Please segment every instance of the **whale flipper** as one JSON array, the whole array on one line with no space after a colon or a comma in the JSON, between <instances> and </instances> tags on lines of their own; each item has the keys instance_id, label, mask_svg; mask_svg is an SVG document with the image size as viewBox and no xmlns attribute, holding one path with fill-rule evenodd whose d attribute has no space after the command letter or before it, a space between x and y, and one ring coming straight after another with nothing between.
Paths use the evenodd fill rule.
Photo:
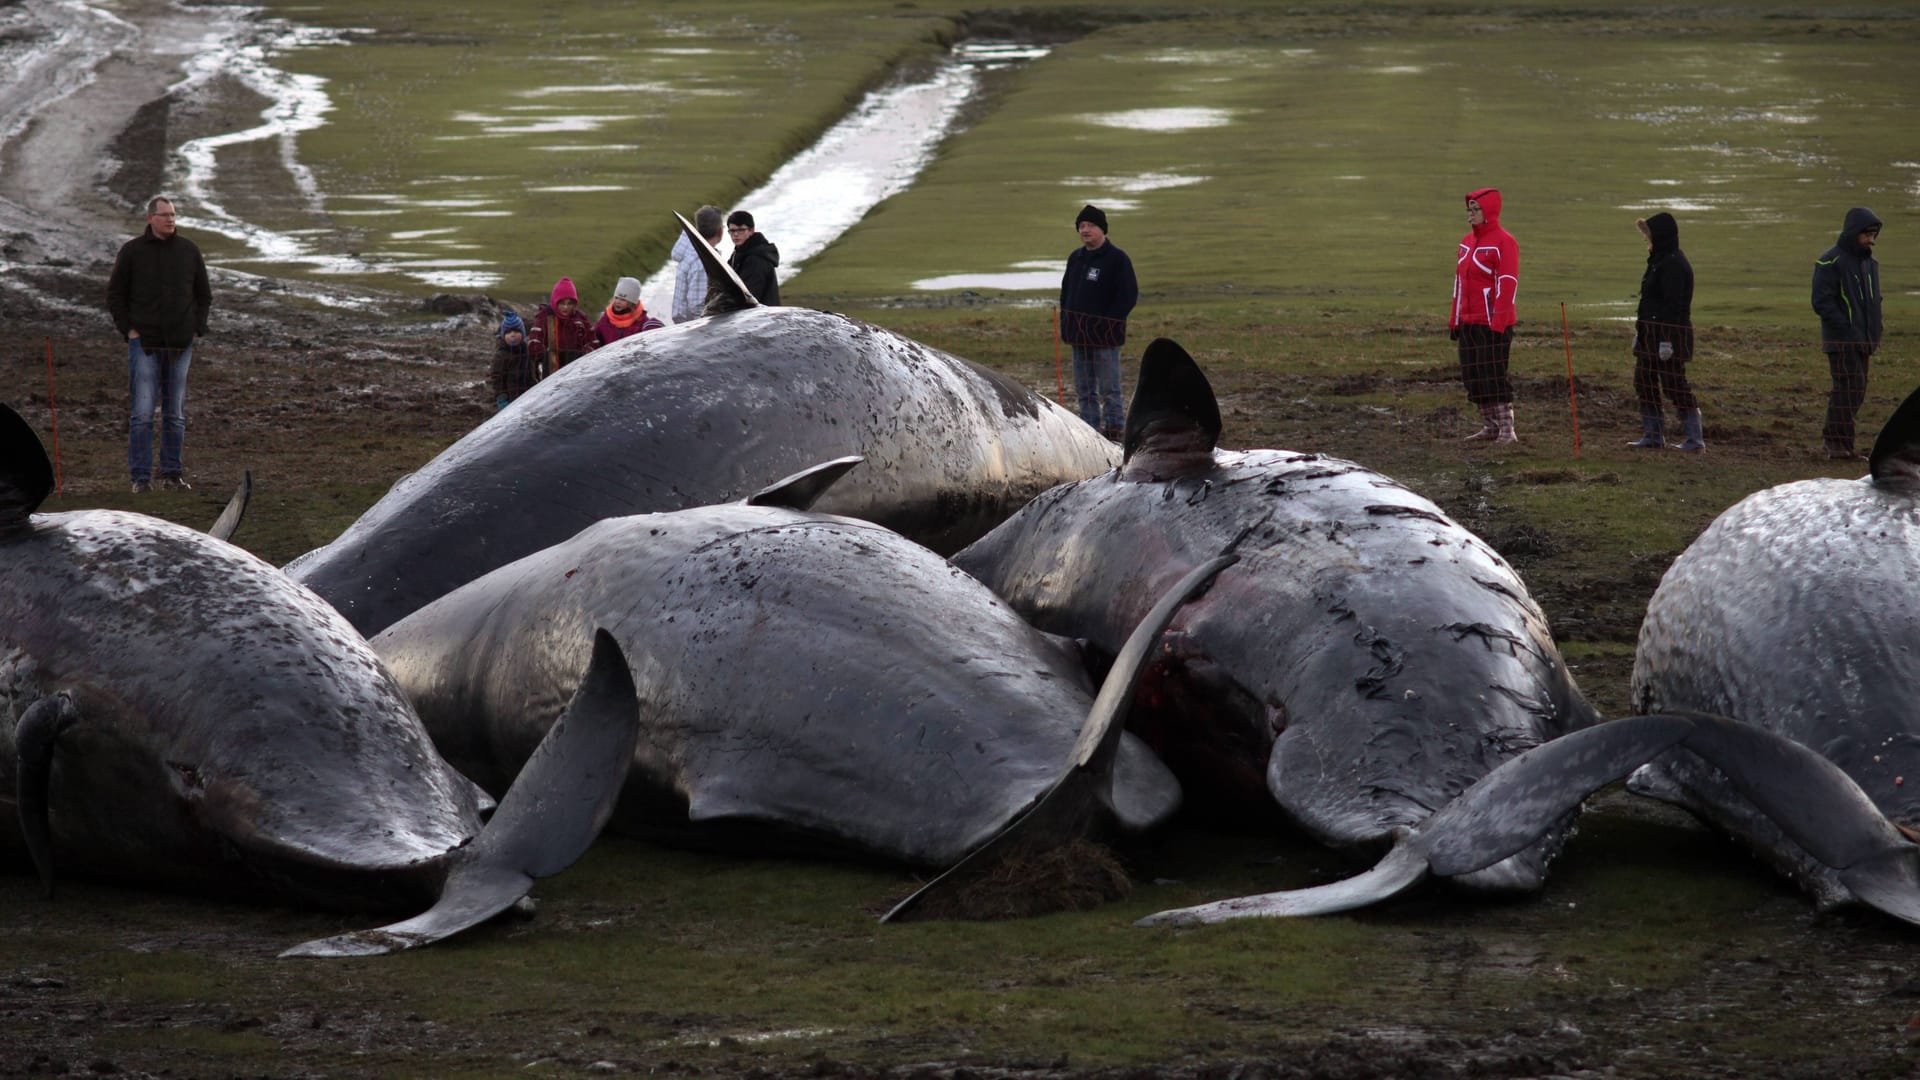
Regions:
<instances>
[{"instance_id":1,"label":"whale flipper","mask_svg":"<svg viewBox=\"0 0 1920 1080\"><path fill-rule=\"evenodd\" d=\"M560 872L582 855L609 818L627 772L639 735L638 699L625 658L611 634L597 630L589 669L561 718L551 727L487 824L452 869L438 901L424 914L387 926L308 942L281 953L282 957L338 957L383 954L429 944L487 920L521 900L536 879Z\"/></svg>"},{"instance_id":2,"label":"whale flipper","mask_svg":"<svg viewBox=\"0 0 1920 1080\"><path fill-rule=\"evenodd\" d=\"M1125 718L1157 638L1181 606L1203 591L1218 573L1239 560L1236 555L1218 556L1188 573L1164 594L1128 637L1094 701L1063 776L1014 821L952 867L897 904L880 919L884 922L909 921L930 895L954 889L978 879L988 869L1021 850L1057 843L1061 838L1082 835L1087 824L1110 802L1114 765L1125 729Z\"/></svg>"},{"instance_id":3,"label":"whale flipper","mask_svg":"<svg viewBox=\"0 0 1920 1080\"><path fill-rule=\"evenodd\" d=\"M14 739L18 756L16 783L19 823L26 846L42 880L44 894L51 899L54 886L49 809L51 772L54 752L60 733L78 717L77 711L68 694L58 693L35 702L25 710L17 724Z\"/></svg>"}]
</instances>

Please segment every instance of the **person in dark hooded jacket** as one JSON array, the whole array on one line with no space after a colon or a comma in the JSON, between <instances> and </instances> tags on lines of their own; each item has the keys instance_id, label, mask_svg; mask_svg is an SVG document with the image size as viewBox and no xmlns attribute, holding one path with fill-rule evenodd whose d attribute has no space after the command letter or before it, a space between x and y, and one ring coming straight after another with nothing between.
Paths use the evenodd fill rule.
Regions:
<instances>
[{"instance_id":1,"label":"person in dark hooded jacket","mask_svg":"<svg viewBox=\"0 0 1920 1080\"><path fill-rule=\"evenodd\" d=\"M1811 306L1820 317L1822 348L1828 358L1832 384L1822 437L1829 459L1857 459L1855 448L1856 415L1864 398L1869 362L1882 337L1882 294L1878 267L1873 252L1883 222L1870 210L1859 206L1849 210L1835 244L1816 261L1812 279Z\"/></svg>"},{"instance_id":2,"label":"person in dark hooded jacket","mask_svg":"<svg viewBox=\"0 0 1920 1080\"><path fill-rule=\"evenodd\" d=\"M1684 367L1694 351L1691 312L1694 278L1690 263L1679 246L1677 222L1672 214L1663 212L1634 222L1647 243L1648 257L1641 284L1632 351L1635 361L1633 381L1643 420L1642 438L1627 445L1634 447L1664 448L1664 417L1661 400L1662 391L1677 409L1685 438L1676 448L1692 452L1705 449L1700 412Z\"/></svg>"},{"instance_id":3,"label":"person in dark hooded jacket","mask_svg":"<svg viewBox=\"0 0 1920 1080\"><path fill-rule=\"evenodd\" d=\"M728 216L727 231L735 247L728 259L729 264L754 296L761 304L778 306L780 302L779 289L776 271L779 261L778 248L755 228L753 216L745 210L736 210Z\"/></svg>"},{"instance_id":4,"label":"person in dark hooded jacket","mask_svg":"<svg viewBox=\"0 0 1920 1080\"><path fill-rule=\"evenodd\" d=\"M538 358L528 343L524 324L517 312L507 309L496 334L497 344L489 375L489 384L495 396L495 411L501 410L533 386L540 378Z\"/></svg>"}]
</instances>

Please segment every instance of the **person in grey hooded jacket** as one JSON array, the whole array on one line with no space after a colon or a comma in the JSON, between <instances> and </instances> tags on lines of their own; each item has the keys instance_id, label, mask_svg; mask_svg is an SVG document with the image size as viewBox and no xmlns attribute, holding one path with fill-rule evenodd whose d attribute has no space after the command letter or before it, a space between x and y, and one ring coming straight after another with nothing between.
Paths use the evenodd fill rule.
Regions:
<instances>
[{"instance_id":1,"label":"person in grey hooded jacket","mask_svg":"<svg viewBox=\"0 0 1920 1080\"><path fill-rule=\"evenodd\" d=\"M1810 302L1821 321L1821 346L1829 361L1832 385L1822 436L1829 459L1857 459L1855 447L1856 414L1864 398L1869 362L1882 337L1882 294L1878 263L1872 254L1883 223L1870 209L1856 206L1848 211L1835 245L1815 261Z\"/></svg>"}]
</instances>

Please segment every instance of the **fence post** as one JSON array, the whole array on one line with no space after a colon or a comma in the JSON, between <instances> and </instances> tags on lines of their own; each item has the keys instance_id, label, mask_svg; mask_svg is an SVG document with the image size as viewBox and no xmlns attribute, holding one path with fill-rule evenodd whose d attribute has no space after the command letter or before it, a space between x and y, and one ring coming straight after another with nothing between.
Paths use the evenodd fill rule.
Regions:
<instances>
[{"instance_id":1,"label":"fence post","mask_svg":"<svg viewBox=\"0 0 1920 1080\"><path fill-rule=\"evenodd\" d=\"M1051 309L1052 313L1054 356L1056 372L1056 402L1065 404L1064 386L1062 374L1061 358L1060 310L1057 305Z\"/></svg>"},{"instance_id":2,"label":"fence post","mask_svg":"<svg viewBox=\"0 0 1920 1080\"><path fill-rule=\"evenodd\" d=\"M58 433L57 408L54 389L53 352L50 339L43 339L45 344L48 387L49 409L51 420L52 442L52 457L54 466L55 482L54 490L56 494L63 491Z\"/></svg>"},{"instance_id":3,"label":"fence post","mask_svg":"<svg viewBox=\"0 0 1920 1080\"><path fill-rule=\"evenodd\" d=\"M1571 358L1570 336L1565 301L1560 304L1563 327L1563 343L1565 351L1568 380L1568 391L1572 424L1574 458L1580 458L1580 434L1577 405L1577 390Z\"/></svg>"}]
</instances>

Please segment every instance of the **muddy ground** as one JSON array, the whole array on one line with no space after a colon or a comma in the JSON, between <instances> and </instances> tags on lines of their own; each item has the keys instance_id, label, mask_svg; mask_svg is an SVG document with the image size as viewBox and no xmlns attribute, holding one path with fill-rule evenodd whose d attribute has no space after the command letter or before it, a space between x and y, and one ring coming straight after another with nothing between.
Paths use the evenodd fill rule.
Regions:
<instances>
[{"instance_id":1,"label":"muddy ground","mask_svg":"<svg viewBox=\"0 0 1920 1080\"><path fill-rule=\"evenodd\" d=\"M1075 1066L1070 1037L1058 1055L977 1049L966 1025L907 1023L854 1040L827 1039L811 1053L762 1051L731 1036L679 1044L659 1032L723 1030L753 1021L718 1007L651 1013L647 1024L546 1000L431 1021L414 991L383 988L377 970L361 965L336 988L318 990L310 968L274 959L278 949L342 925L311 913L240 907L75 883L47 905L27 877L0 877L0 1075L303 1076L582 1074L1057 1077L1908 1076L1920 1067L1920 996L1909 929L1868 913L1815 914L1801 895L1684 817L1611 793L1561 861L1548 896L1492 904L1427 893L1358 917L1381 952L1367 967L1380 984L1355 1002L1281 1008L1228 984L1194 987L1188 1007L1229 1023L1233 1036L1189 1041L1169 1036L1161 1053L1133 1068ZM446 298L434 313L415 298L369 298L363 310L331 309L288 296L273 283L222 277L214 334L194 372L190 457L199 489L190 494L130 496L121 477L123 361L98 306L104 263L55 260L14 267L0 296L0 318L15 334L0 362L3 395L46 431L45 343L55 342L65 491L48 509L114 504L209 521L244 462L260 487L252 528L279 559L326 538L404 471L487 416L479 381L490 311L484 298ZM1564 636L1606 643L1627 640L1670 552L1601 576L1555 577L1547 554L1576 539L1577 522L1521 522L1488 507L1469 478L1440 498L1522 563ZM549 893L537 920L496 932L508 947L542 927L621 926L645 934L646 905L594 893L590 879ZM1575 929L1604 949L1687 949L1689 971L1645 985L1573 979L1588 954L1563 940ZM152 954L204 957L220 966L208 989L163 990L119 970ZM1137 882L1198 876L1172 840L1128 857ZM1628 660L1616 654L1587 661L1579 675L1606 707L1620 708ZM656 857L634 841L615 841L589 858L603 876ZM1263 840L1231 841L1228 850L1249 866L1276 859ZM1298 396L1278 385L1235 404L1243 413L1264 397L1282 414ZM1621 881L1647 872L1670 875L1672 896ZM1509 989L1485 995L1474 987L1495 970ZM274 510L298 505L304 520L288 531ZM313 508L315 489L338 507L334 519ZM1666 922L1685 943L1661 944ZM612 989L582 986L583 1002Z\"/></svg>"}]
</instances>

